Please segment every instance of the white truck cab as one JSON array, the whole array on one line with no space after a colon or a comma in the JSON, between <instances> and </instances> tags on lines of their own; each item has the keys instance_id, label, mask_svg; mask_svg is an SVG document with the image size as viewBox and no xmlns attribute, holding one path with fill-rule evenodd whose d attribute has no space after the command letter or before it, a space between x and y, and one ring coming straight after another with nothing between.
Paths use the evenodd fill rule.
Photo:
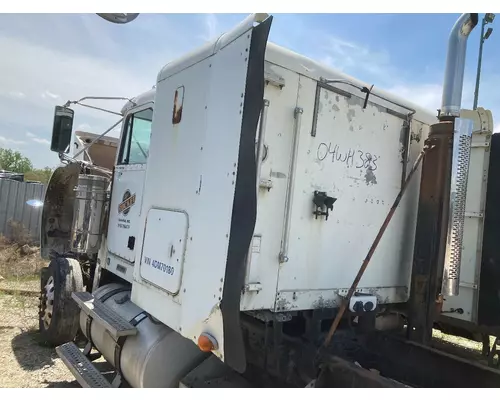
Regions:
<instances>
[{"instance_id":1,"label":"white truck cab","mask_svg":"<svg viewBox=\"0 0 500 400\"><path fill-rule=\"evenodd\" d=\"M345 333L352 322L359 327L402 329L411 296L417 222L421 216L420 191L422 186L420 170L411 172L423 153L434 150L432 131L439 117L417 105L267 41L273 17L255 13L216 40L166 65L158 74L155 88L127 102L121 111L123 119L119 141L78 133L74 144L80 159L64 156L70 137L73 111L67 107L56 108L52 149L59 152L64 163L50 180L42 218L42 255L52 259L42 279L41 329L45 339L58 347L58 353L83 386L118 386L125 382L134 387L186 387L186 376L208 373L236 374L238 385L249 384L248 369L256 369L281 381L307 382L313 378L314 352L309 351L325 336L332 321L347 300L348 306L341 330ZM487 150L494 122L488 109L458 110L459 118L469 121L473 166L466 175L469 185L465 215L479 218L466 222L460 293L445 296L443 310L464 309L457 319L476 323L479 258L486 185ZM402 196L351 298L352 282L398 197ZM113 383L108 382L91 364L95 350L117 369ZM79 331L88 341L82 353L73 341Z\"/></svg>"}]
</instances>

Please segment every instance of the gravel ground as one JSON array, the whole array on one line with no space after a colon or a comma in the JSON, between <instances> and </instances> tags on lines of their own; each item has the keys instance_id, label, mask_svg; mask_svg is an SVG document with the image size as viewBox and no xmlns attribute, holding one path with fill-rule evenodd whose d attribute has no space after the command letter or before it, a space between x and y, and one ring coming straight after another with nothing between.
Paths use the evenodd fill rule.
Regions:
<instances>
[{"instance_id":1,"label":"gravel ground","mask_svg":"<svg viewBox=\"0 0 500 400\"><path fill-rule=\"evenodd\" d=\"M38 342L38 301L39 285L38 270L47 263L39 258L38 250L29 248L28 255L21 255L22 246L10 243L0 236L0 388L35 388L58 387L79 387L73 376L58 357L54 349L43 346Z\"/></svg>"},{"instance_id":2,"label":"gravel ground","mask_svg":"<svg viewBox=\"0 0 500 400\"><path fill-rule=\"evenodd\" d=\"M8 295L0 293L0 387L21 388L79 387L73 376L58 357L54 349L42 346L38 343L37 322L38 298L16 295Z\"/></svg>"}]
</instances>

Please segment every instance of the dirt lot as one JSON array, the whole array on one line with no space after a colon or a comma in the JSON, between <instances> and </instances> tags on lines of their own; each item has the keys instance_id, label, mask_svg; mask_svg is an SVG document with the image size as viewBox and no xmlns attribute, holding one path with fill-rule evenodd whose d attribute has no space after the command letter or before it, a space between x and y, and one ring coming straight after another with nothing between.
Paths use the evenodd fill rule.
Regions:
<instances>
[{"instance_id":1,"label":"dirt lot","mask_svg":"<svg viewBox=\"0 0 500 400\"><path fill-rule=\"evenodd\" d=\"M57 356L54 349L41 346L38 341L37 326L38 321L37 316L38 298L18 295L7 295L0 292L0 387L34 388L49 387L79 387L72 375ZM22 286L36 288L39 282L24 282ZM16 286L10 283L10 287Z\"/></svg>"},{"instance_id":2,"label":"dirt lot","mask_svg":"<svg viewBox=\"0 0 500 400\"><path fill-rule=\"evenodd\" d=\"M39 270L47 264L39 256L39 249L30 245L23 241L18 239L21 244L15 244L0 236L0 388L25 388L80 387L64 364L58 357L54 349L46 346L41 342L38 332L38 299L40 290L39 275ZM111 379L110 366L102 357L95 362L95 366L107 377Z\"/></svg>"},{"instance_id":3,"label":"dirt lot","mask_svg":"<svg viewBox=\"0 0 500 400\"><path fill-rule=\"evenodd\" d=\"M0 237L0 387L75 387L79 386L69 371L58 357L54 349L42 346L38 340L38 301L39 283L38 272L45 263L39 256L38 249L25 243L21 246L17 244L13 244Z\"/></svg>"}]
</instances>

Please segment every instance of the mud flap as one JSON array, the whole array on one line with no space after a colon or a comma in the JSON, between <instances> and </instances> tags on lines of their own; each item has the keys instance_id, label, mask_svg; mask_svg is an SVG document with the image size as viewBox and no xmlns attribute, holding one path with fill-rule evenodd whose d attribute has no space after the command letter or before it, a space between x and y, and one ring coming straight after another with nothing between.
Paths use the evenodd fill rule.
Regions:
<instances>
[{"instance_id":1,"label":"mud flap","mask_svg":"<svg viewBox=\"0 0 500 400\"><path fill-rule=\"evenodd\" d=\"M48 260L52 251L58 254L64 254L71 250L71 228L73 220L73 211L75 194L73 189L77 184L80 171L80 165L75 163L71 163L64 166L57 167L50 179L46 190L42 212L40 228L40 239L41 257Z\"/></svg>"},{"instance_id":2,"label":"mud flap","mask_svg":"<svg viewBox=\"0 0 500 400\"><path fill-rule=\"evenodd\" d=\"M223 318L223 327L225 363L240 373L244 372L246 368L246 358L242 331L240 325L240 307L241 291L244 284L245 272L245 259L255 228L257 208L255 142L255 136L263 103L264 89L264 65L267 42L272 22L272 16L269 17L252 30L246 84L236 180L228 251L221 307Z\"/></svg>"}]
</instances>

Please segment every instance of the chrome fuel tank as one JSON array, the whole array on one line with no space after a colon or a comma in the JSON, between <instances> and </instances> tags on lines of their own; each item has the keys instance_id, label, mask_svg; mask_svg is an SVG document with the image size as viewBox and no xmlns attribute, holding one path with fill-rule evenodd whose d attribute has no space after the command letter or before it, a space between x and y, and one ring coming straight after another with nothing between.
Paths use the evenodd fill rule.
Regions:
<instances>
[{"instance_id":1,"label":"chrome fuel tank","mask_svg":"<svg viewBox=\"0 0 500 400\"><path fill-rule=\"evenodd\" d=\"M120 361L122 376L134 388L158 388L178 387L181 379L207 357L207 353L202 353L193 342L186 339L162 323L154 321L140 308L130 301L130 287L114 283L99 288L93 293L94 297L102 301L116 313L128 321L136 321L137 335L126 337L121 352ZM115 365L115 351L116 343L100 324L93 322L90 329L92 342L110 364ZM83 332L86 332L87 315L82 311L80 315L80 326Z\"/></svg>"}]
</instances>

